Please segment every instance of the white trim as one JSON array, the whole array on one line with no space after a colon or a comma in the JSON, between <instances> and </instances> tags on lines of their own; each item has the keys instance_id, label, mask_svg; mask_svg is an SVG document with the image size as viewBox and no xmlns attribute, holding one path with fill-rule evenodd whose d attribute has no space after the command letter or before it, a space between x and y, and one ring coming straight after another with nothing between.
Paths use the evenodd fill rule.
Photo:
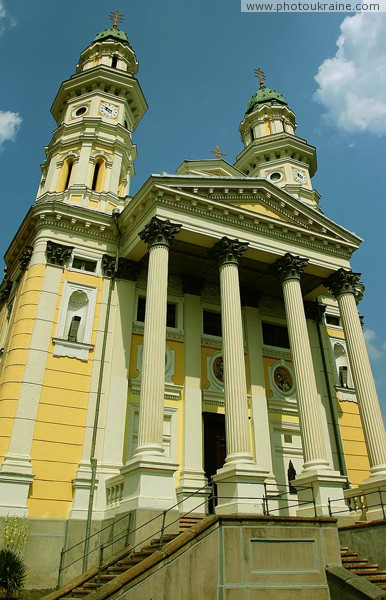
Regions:
<instances>
[{"instance_id":1,"label":"white trim","mask_svg":"<svg viewBox=\"0 0 386 600\"><path fill-rule=\"evenodd\" d=\"M81 284L65 281L56 335L53 339L54 347L54 356L60 357L63 356L77 358L83 361L88 361L89 351L94 347L91 343L93 328L97 294L97 288ZM69 303L72 294L77 291L82 292L86 294L88 301L85 324L82 339L76 342L67 340L65 330L68 313Z\"/></svg>"}]
</instances>

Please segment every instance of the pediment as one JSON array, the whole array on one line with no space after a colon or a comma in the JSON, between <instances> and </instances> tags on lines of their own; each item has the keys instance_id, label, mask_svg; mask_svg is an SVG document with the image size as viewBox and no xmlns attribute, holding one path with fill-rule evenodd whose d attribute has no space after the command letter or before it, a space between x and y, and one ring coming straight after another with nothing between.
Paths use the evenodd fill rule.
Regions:
<instances>
[{"instance_id":1,"label":"pediment","mask_svg":"<svg viewBox=\"0 0 386 600\"><path fill-rule=\"evenodd\" d=\"M228 179L210 181L197 178L181 176L171 176L169 182L162 178L157 181L157 186L174 193L178 196L194 197L196 203L200 198L202 203L207 205L209 210L213 211L216 205L219 212L223 212L226 207L232 208L232 212L239 212L239 219L247 218L248 213L252 219L258 215L261 222L265 222L270 229L276 223L282 228L286 226L293 230L305 232L309 235L316 234L319 239L324 238L330 242L340 243L356 248L363 241L355 234L342 227L327 217L319 210L313 208L266 180Z\"/></svg>"}]
</instances>

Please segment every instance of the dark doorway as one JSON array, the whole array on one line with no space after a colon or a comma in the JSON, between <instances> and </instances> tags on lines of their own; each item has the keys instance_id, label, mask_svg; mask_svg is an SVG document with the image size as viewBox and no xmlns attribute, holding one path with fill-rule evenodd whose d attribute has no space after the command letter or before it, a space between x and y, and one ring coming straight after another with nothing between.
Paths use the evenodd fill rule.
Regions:
<instances>
[{"instance_id":1,"label":"dark doorway","mask_svg":"<svg viewBox=\"0 0 386 600\"><path fill-rule=\"evenodd\" d=\"M225 415L213 413L209 413L203 412L204 426L204 464L205 474L209 482L213 475L224 465L226 456ZM213 513L215 504L212 499L209 503L209 512Z\"/></svg>"}]
</instances>

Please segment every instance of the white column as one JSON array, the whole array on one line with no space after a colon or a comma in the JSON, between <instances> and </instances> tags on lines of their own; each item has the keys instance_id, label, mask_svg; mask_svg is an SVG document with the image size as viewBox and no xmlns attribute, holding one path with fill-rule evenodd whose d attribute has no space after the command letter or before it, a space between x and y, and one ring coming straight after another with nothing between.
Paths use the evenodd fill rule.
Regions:
<instances>
[{"instance_id":1,"label":"white column","mask_svg":"<svg viewBox=\"0 0 386 600\"><path fill-rule=\"evenodd\" d=\"M198 497L188 498L192 493L204 487L206 483L203 467L203 432L201 378L201 330L202 310L200 296L192 293L184 293L184 329L185 335L184 352L185 374L183 398L182 467L177 495L179 500L183 500L183 513L193 509L195 513L205 511L205 497L207 490L200 493L203 497L202 506L198 507L199 501Z\"/></svg>"},{"instance_id":2,"label":"white column","mask_svg":"<svg viewBox=\"0 0 386 600\"><path fill-rule=\"evenodd\" d=\"M327 458L320 415L315 376L300 283L300 276L308 261L299 257L287 254L276 262L276 267L282 283L288 330L296 379L298 407L302 434L303 451L305 462L303 468L305 470L332 469Z\"/></svg>"},{"instance_id":3,"label":"white column","mask_svg":"<svg viewBox=\"0 0 386 600\"><path fill-rule=\"evenodd\" d=\"M161 511L175 505L176 499L174 476L178 466L165 455L163 445L165 359L168 266L169 247L174 237L182 227L154 217L139 235L149 245L149 257L142 366L138 439L138 444L133 457L121 470L124 485L123 497L118 511L134 510Z\"/></svg>"},{"instance_id":4,"label":"white column","mask_svg":"<svg viewBox=\"0 0 386 600\"><path fill-rule=\"evenodd\" d=\"M220 275L224 369L224 389L227 455L224 467L212 478L217 485L218 497L216 512L223 514L259 513L263 512L264 481L269 472L258 468L252 457L246 382L244 346L238 270L239 260L249 244L223 237L215 246L214 251L219 263Z\"/></svg>"},{"instance_id":5,"label":"white column","mask_svg":"<svg viewBox=\"0 0 386 600\"><path fill-rule=\"evenodd\" d=\"M369 458L371 473L370 479L386 479L386 453L385 430L372 372L355 299L355 289L359 282L360 274L340 269L326 281L326 285L330 288L336 297L339 306L347 347L350 364Z\"/></svg>"},{"instance_id":6,"label":"white column","mask_svg":"<svg viewBox=\"0 0 386 600\"><path fill-rule=\"evenodd\" d=\"M243 334L238 269L239 259L248 246L236 240L223 239L216 246L216 253L219 259L221 295L222 326L223 332L224 386L226 429L227 463L252 461L251 443L249 427Z\"/></svg>"},{"instance_id":7,"label":"white column","mask_svg":"<svg viewBox=\"0 0 386 600\"><path fill-rule=\"evenodd\" d=\"M180 225L173 225L168 221L162 221L154 217L139 236L149 245L149 256L143 350L142 361L142 380L141 384L138 444L135 454L164 454L163 444L164 388L165 372L165 351L167 300L168 268L169 246L173 238L180 229Z\"/></svg>"},{"instance_id":8,"label":"white column","mask_svg":"<svg viewBox=\"0 0 386 600\"><path fill-rule=\"evenodd\" d=\"M343 498L343 487L346 479L333 470L327 457L323 436L323 430L314 369L306 321L300 281L301 275L309 260L286 253L281 259L276 261L275 266L282 283L288 330L296 381L299 417L302 437L303 451L305 461L302 472L294 482L296 488L298 484L298 497L301 502L307 502L314 499L317 515L328 515L328 499L334 500L334 509L344 512L346 508ZM298 509L297 514L313 516L313 506L303 505Z\"/></svg>"}]
</instances>

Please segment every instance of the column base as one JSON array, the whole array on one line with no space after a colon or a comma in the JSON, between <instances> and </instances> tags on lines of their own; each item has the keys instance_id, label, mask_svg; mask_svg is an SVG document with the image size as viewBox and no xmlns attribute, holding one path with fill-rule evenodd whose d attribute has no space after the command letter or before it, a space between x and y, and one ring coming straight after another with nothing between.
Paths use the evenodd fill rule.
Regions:
<instances>
[{"instance_id":1,"label":"column base","mask_svg":"<svg viewBox=\"0 0 386 600\"><path fill-rule=\"evenodd\" d=\"M265 492L264 483L270 471L260 470L254 462L250 463L227 463L223 468L219 469L213 479L217 486L217 498L218 502L215 511L218 514L264 514Z\"/></svg>"},{"instance_id":2,"label":"column base","mask_svg":"<svg viewBox=\"0 0 386 600\"><path fill-rule=\"evenodd\" d=\"M207 501L212 492L212 488L207 485L207 480L202 470L193 471L192 469L188 471L183 471L180 478L179 485L176 491L179 504L179 512L182 513L207 514Z\"/></svg>"},{"instance_id":3,"label":"column base","mask_svg":"<svg viewBox=\"0 0 386 600\"><path fill-rule=\"evenodd\" d=\"M326 517L332 516L336 518L349 516L349 511L344 498L344 488L347 479L335 471L326 471L310 473L305 472L300 475L291 483L297 490L299 506L296 511L296 515L302 517L306 516L315 517L315 516ZM330 513L331 506L332 515Z\"/></svg>"},{"instance_id":4,"label":"column base","mask_svg":"<svg viewBox=\"0 0 386 600\"><path fill-rule=\"evenodd\" d=\"M34 476L25 474L1 472L0 475L0 517L5 517L9 514L22 517L27 516L28 512L27 501L30 488Z\"/></svg>"},{"instance_id":5,"label":"column base","mask_svg":"<svg viewBox=\"0 0 386 600\"><path fill-rule=\"evenodd\" d=\"M121 470L119 478L123 482L123 487L118 512L124 512L138 509L163 511L168 509L176 504L176 497L174 475L178 468L178 464L173 462L168 459L154 455L143 454L135 457L127 463Z\"/></svg>"}]
</instances>

